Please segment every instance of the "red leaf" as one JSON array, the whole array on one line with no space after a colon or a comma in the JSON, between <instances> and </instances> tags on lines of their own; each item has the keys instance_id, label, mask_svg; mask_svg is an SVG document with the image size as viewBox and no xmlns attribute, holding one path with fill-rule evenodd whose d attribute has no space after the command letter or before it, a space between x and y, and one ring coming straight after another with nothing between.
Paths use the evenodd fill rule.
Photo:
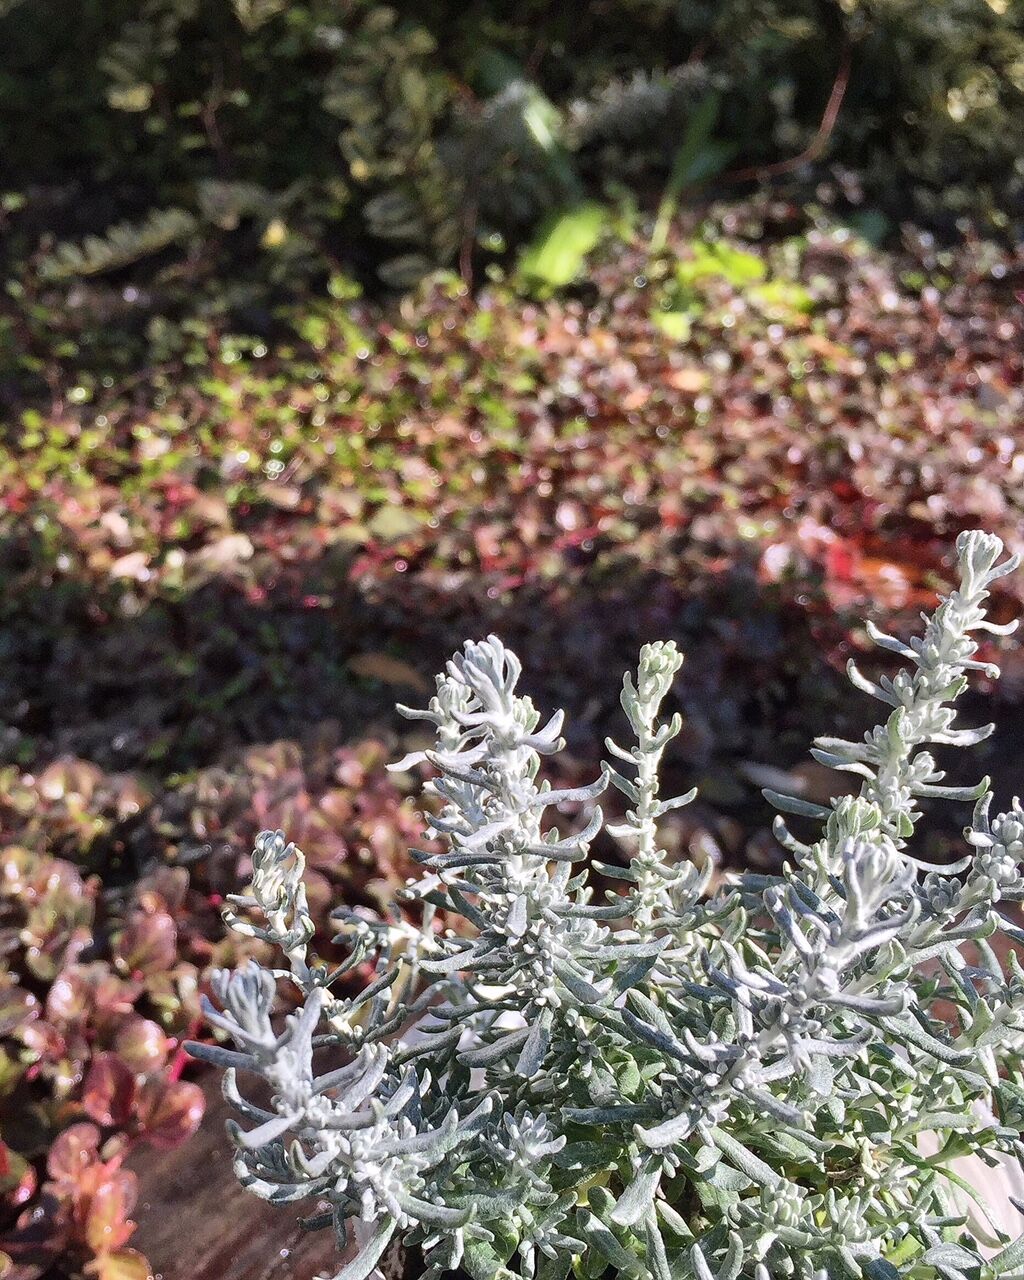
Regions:
<instances>
[{"instance_id":1,"label":"red leaf","mask_svg":"<svg viewBox=\"0 0 1024 1280\"><path fill-rule=\"evenodd\" d=\"M70 1023L86 1017L90 1003L90 993L82 976L72 969L59 975L49 989L46 999L46 1015L55 1021Z\"/></svg>"},{"instance_id":2,"label":"red leaf","mask_svg":"<svg viewBox=\"0 0 1024 1280\"><path fill-rule=\"evenodd\" d=\"M84 1234L85 1242L94 1252L102 1254L119 1249L133 1233L136 1225L127 1218L137 1197L137 1183L134 1175L124 1170L117 1170L97 1186L90 1197L85 1219Z\"/></svg>"},{"instance_id":3,"label":"red leaf","mask_svg":"<svg viewBox=\"0 0 1024 1280\"><path fill-rule=\"evenodd\" d=\"M136 910L117 939L114 950L115 961L120 969L125 973L146 975L160 972L172 967L176 957L177 931L172 917L166 911L158 911L150 914Z\"/></svg>"},{"instance_id":4,"label":"red leaf","mask_svg":"<svg viewBox=\"0 0 1024 1280\"><path fill-rule=\"evenodd\" d=\"M13 1150L0 1139L0 1197L8 1207L19 1207L27 1202L36 1190L37 1182L34 1168L21 1154Z\"/></svg>"},{"instance_id":5,"label":"red leaf","mask_svg":"<svg viewBox=\"0 0 1024 1280\"><path fill-rule=\"evenodd\" d=\"M859 559L858 553L852 543L837 539L828 544L825 554L825 568L827 576L831 579L836 579L840 581L849 581L854 575Z\"/></svg>"},{"instance_id":6,"label":"red leaf","mask_svg":"<svg viewBox=\"0 0 1024 1280\"><path fill-rule=\"evenodd\" d=\"M153 1280L153 1274L148 1260L136 1250L128 1248L105 1254L96 1260L94 1271L99 1280Z\"/></svg>"},{"instance_id":7,"label":"red leaf","mask_svg":"<svg viewBox=\"0 0 1024 1280\"><path fill-rule=\"evenodd\" d=\"M30 1021L38 1017L38 1002L32 994L24 990L12 980L6 979L0 983L0 1036L8 1036L17 1031Z\"/></svg>"},{"instance_id":8,"label":"red leaf","mask_svg":"<svg viewBox=\"0 0 1024 1280\"><path fill-rule=\"evenodd\" d=\"M205 1099L201 1089L193 1083L181 1081L169 1082L158 1077L146 1082L140 1093L138 1111L138 1122L146 1138L157 1148L170 1149L179 1145L195 1133L202 1119L205 1108Z\"/></svg>"},{"instance_id":9,"label":"red leaf","mask_svg":"<svg viewBox=\"0 0 1024 1280\"><path fill-rule=\"evenodd\" d=\"M168 1041L160 1025L134 1014L117 1032L114 1042L115 1050L122 1060L136 1073L148 1074L160 1068L166 1061L168 1050Z\"/></svg>"},{"instance_id":10,"label":"red leaf","mask_svg":"<svg viewBox=\"0 0 1024 1280\"><path fill-rule=\"evenodd\" d=\"M71 1126L59 1135L50 1148L47 1159L47 1171L50 1177L58 1182L76 1182L84 1170L97 1161L100 1138L99 1130L93 1124L82 1122Z\"/></svg>"},{"instance_id":11,"label":"red leaf","mask_svg":"<svg viewBox=\"0 0 1024 1280\"><path fill-rule=\"evenodd\" d=\"M106 1052L97 1055L93 1060L85 1080L82 1099L84 1108L90 1117L101 1125L121 1127L127 1123L132 1114L136 1093L135 1074L125 1061L115 1053Z\"/></svg>"},{"instance_id":12,"label":"red leaf","mask_svg":"<svg viewBox=\"0 0 1024 1280\"><path fill-rule=\"evenodd\" d=\"M67 1243L67 1225L56 1198L44 1192L41 1198L32 1203L23 1210L13 1227L6 1230L2 1239L2 1254L12 1258L15 1265L14 1276L26 1280L40 1276L47 1271L57 1255L63 1251Z\"/></svg>"}]
</instances>

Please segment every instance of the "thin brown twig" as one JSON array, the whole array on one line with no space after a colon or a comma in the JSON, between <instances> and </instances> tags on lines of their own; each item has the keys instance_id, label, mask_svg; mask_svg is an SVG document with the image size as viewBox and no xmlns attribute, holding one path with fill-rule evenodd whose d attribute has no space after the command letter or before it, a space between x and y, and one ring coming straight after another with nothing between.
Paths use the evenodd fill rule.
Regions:
<instances>
[{"instance_id":1,"label":"thin brown twig","mask_svg":"<svg viewBox=\"0 0 1024 1280\"><path fill-rule=\"evenodd\" d=\"M231 170L231 154L224 141L217 117L218 110L224 105L223 80L222 72L218 71L212 91L205 99L201 109L200 116L207 142L216 159L219 173L222 178L228 176Z\"/></svg>"},{"instance_id":2,"label":"thin brown twig","mask_svg":"<svg viewBox=\"0 0 1024 1280\"><path fill-rule=\"evenodd\" d=\"M471 200L467 206L463 220L463 232L461 240L459 256L459 273L464 284L471 289L473 284L473 253L477 221L477 200Z\"/></svg>"},{"instance_id":3,"label":"thin brown twig","mask_svg":"<svg viewBox=\"0 0 1024 1280\"><path fill-rule=\"evenodd\" d=\"M819 158L824 150L833 131L849 84L852 58L851 43L845 42L839 67L818 130L806 148L796 156L770 164L752 166L727 172L718 180L731 181L763 180L791 172Z\"/></svg>"}]
</instances>

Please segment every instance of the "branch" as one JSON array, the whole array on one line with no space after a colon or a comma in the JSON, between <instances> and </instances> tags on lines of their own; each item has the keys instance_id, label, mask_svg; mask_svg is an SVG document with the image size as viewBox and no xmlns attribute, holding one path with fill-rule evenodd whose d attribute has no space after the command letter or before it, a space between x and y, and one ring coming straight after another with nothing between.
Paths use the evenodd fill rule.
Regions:
<instances>
[{"instance_id":1,"label":"branch","mask_svg":"<svg viewBox=\"0 0 1024 1280\"><path fill-rule=\"evenodd\" d=\"M847 41L844 46L839 67L818 130L806 148L796 156L767 165L757 165L725 173L721 180L736 182L755 180L761 181L792 172L818 159L824 151L835 126L849 84L852 56L851 44Z\"/></svg>"}]
</instances>

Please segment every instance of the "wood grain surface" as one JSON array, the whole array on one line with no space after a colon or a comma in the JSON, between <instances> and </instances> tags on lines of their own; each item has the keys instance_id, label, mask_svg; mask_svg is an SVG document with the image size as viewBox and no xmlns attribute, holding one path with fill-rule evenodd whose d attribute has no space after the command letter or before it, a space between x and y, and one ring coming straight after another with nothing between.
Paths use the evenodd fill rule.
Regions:
<instances>
[{"instance_id":1,"label":"wood grain surface","mask_svg":"<svg viewBox=\"0 0 1024 1280\"><path fill-rule=\"evenodd\" d=\"M242 1189L232 1174L230 1149L223 1125L230 1112L219 1091L219 1078L210 1072L201 1081L209 1106L198 1134L181 1148L172 1151L140 1150L129 1163L139 1179L139 1200L134 1214L139 1226L130 1243L147 1255L157 1280L310 1280L319 1275L331 1277L341 1268L331 1231L305 1232L296 1223L305 1206L272 1207Z\"/></svg>"}]
</instances>

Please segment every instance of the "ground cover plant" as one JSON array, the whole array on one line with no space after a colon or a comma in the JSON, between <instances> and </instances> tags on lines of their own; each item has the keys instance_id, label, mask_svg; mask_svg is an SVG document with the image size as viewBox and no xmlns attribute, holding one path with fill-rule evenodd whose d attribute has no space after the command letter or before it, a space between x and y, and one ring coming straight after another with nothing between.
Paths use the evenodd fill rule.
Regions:
<instances>
[{"instance_id":1,"label":"ground cover plant","mask_svg":"<svg viewBox=\"0 0 1024 1280\"><path fill-rule=\"evenodd\" d=\"M441 803L427 823L443 847L417 855L427 874L402 895L421 909L421 922L373 925L343 906L335 914L351 955L335 969L312 956L302 852L278 830L257 838L251 894L233 898L228 923L277 946L277 964L217 972L206 1016L228 1045L192 1044L192 1052L224 1069L237 1177L254 1193L281 1205L304 1204L308 1227L333 1228L340 1249L355 1246L334 1280L367 1280L396 1236L421 1252L427 1278L461 1267L476 1280L579 1276L912 1276L1019 1275L1024 1264L1024 1234L1011 1240L955 1168L958 1155L1022 1161L1024 970L1013 947L1024 935L1005 910L1024 899L1024 817L1019 802L993 816L990 782L950 787L931 749L975 746L993 727L959 728L954 705L979 663L975 633L1012 631L985 616L990 585L1018 567L995 537L972 531L957 540L959 583L908 643L874 629L873 639L905 663L893 677L870 681L851 663L851 681L886 707L884 718L859 741L818 737L815 758L860 779L860 791L821 805L773 794L777 807L818 832L806 841L775 824L791 860L779 875L740 873L708 898L708 870L666 858L657 821L694 797L661 795L658 767L682 720L658 715L682 659L674 644L647 644L621 693L634 741L607 744L613 760L590 786L553 790L540 766L563 746L561 711L546 719L518 689L520 662L496 637L466 644L446 666L427 709L405 711L435 727L436 745L421 755L438 773L428 787ZM549 824L558 805L595 801L611 781L631 805L617 832L635 847L628 866L600 868L626 887L595 897L585 865L602 811L566 836ZM975 803L965 858L942 867L920 859L916 829L928 800ZM375 955L375 975L358 995L339 994L342 977ZM272 1021L278 979L298 1006L279 1026ZM1004 960L992 946L1000 935L1012 945Z\"/></svg>"},{"instance_id":2,"label":"ground cover plant","mask_svg":"<svg viewBox=\"0 0 1024 1280\"><path fill-rule=\"evenodd\" d=\"M81 755L111 770L192 768L235 744L298 735L278 728L321 719L326 696L339 716L361 717L382 698L361 698L367 652L412 662L412 680L422 680L459 633L500 624L540 681L549 670L547 632L568 635L583 663L626 662L637 641L623 618L595 645L589 614L614 614L617 589L658 614L636 624L672 637L698 654L703 689L686 684L689 718L706 746L731 741L737 754L758 755L756 708L738 708L730 668L741 644L779 673L808 624L820 649L859 643L843 619L870 599L889 611L916 608L945 577L944 550L964 522L982 522L1014 543L1021 518L1021 258L984 242L948 252L908 229L906 250L882 254L829 217L806 216L786 203L754 202L692 219L653 260L642 237L600 247L586 263L587 282L538 299L522 280L487 286L474 298L451 276L433 283L397 314L343 297L292 317L305 339L267 343L203 330L185 356L125 384L77 359L45 363L55 394L11 406L15 419L0 448L6 620L3 683L8 758L29 762L37 751ZM704 597L724 623L712 641L688 601ZM579 751L600 741L600 725L572 743Z\"/></svg>"},{"instance_id":3,"label":"ground cover plant","mask_svg":"<svg viewBox=\"0 0 1024 1280\"><path fill-rule=\"evenodd\" d=\"M104 938L98 880L84 877L75 864L11 845L3 852L0 891L0 931L4 943L1 1093L4 1115L0 1147L4 1216L18 1216L0 1235L0 1275L39 1275L59 1256L91 1263L101 1280L128 1280L148 1274L146 1259L128 1244L135 1225L130 1216L137 1197L135 1175L122 1166L130 1148L142 1141L166 1150L188 1139L203 1115L203 1097L197 1085L182 1080L181 1040L198 1026L196 967L178 959L178 927L195 927L183 917L188 875L181 870L139 882Z\"/></svg>"},{"instance_id":4,"label":"ground cover plant","mask_svg":"<svg viewBox=\"0 0 1024 1280\"><path fill-rule=\"evenodd\" d=\"M143 1280L153 1272L148 1261L131 1243L137 1184L130 1157L141 1143L166 1151L188 1140L204 1113L204 1095L196 1083L180 1078L187 1064L182 1041L201 1030L199 995L213 966L236 962L248 952L224 937L217 904L243 884L249 869L239 855L262 820L287 821L302 829L310 851L308 901L324 935L329 902L343 881L374 910L407 873L406 845L421 829L399 790L385 778L380 743L340 748L326 740L315 749L284 742L250 752L232 771L211 768L164 795L159 808L127 778L118 787L84 762L55 762L34 779L7 769L0 815L5 843L0 871L0 1275L18 1280L56 1274L94 1274L102 1280ZM148 811L151 827L137 820Z\"/></svg>"}]
</instances>

